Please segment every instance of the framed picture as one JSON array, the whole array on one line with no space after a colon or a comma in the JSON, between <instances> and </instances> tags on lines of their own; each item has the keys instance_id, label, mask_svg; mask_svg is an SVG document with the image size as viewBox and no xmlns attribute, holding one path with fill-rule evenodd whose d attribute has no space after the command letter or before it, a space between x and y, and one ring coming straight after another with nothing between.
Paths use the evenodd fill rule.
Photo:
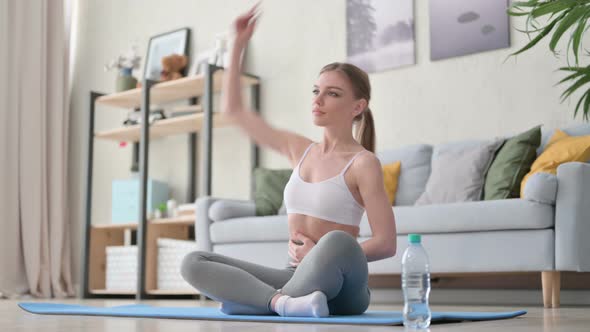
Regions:
<instances>
[{"instance_id":1,"label":"framed picture","mask_svg":"<svg viewBox=\"0 0 590 332\"><path fill-rule=\"evenodd\" d=\"M162 69L161 64L161 59L166 56L174 54L186 55L188 58L188 46L190 34L190 28L183 28L168 32L151 37L149 42L144 70L144 78L151 80L158 81L160 80L160 73ZM184 76L186 73L186 66L183 73Z\"/></svg>"},{"instance_id":2,"label":"framed picture","mask_svg":"<svg viewBox=\"0 0 590 332\"><path fill-rule=\"evenodd\" d=\"M510 47L510 23L507 11L510 3L506 0L471 0L467 1L461 0L430 0L430 42L431 60L437 60Z\"/></svg>"},{"instance_id":3,"label":"framed picture","mask_svg":"<svg viewBox=\"0 0 590 332\"><path fill-rule=\"evenodd\" d=\"M374 0L370 1L362 0L346 0L346 7L347 62L354 64L368 73L373 73L415 64L414 0Z\"/></svg>"}]
</instances>

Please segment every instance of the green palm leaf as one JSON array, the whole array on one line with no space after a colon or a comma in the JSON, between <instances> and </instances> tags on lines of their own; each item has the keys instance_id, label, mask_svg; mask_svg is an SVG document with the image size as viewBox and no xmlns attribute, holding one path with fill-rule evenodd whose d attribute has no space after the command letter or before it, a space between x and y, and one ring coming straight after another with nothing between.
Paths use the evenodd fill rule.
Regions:
<instances>
[{"instance_id":1,"label":"green palm leaf","mask_svg":"<svg viewBox=\"0 0 590 332\"><path fill-rule=\"evenodd\" d=\"M578 22L578 25L573 34L573 38L571 39L573 43L572 47L574 55L576 60L576 64L578 64L578 51L580 47L582 36L585 30L586 23L588 19L589 15L585 15L583 19Z\"/></svg>"},{"instance_id":2,"label":"green palm leaf","mask_svg":"<svg viewBox=\"0 0 590 332\"><path fill-rule=\"evenodd\" d=\"M539 34L526 45L522 48L514 53L510 54L510 56L513 56L521 53L531 48L535 45L542 39L549 34L549 33L554 27L567 13L567 12L562 14L546 26L543 29Z\"/></svg>"},{"instance_id":3,"label":"green palm leaf","mask_svg":"<svg viewBox=\"0 0 590 332\"><path fill-rule=\"evenodd\" d=\"M566 58L569 65L569 53L573 54L575 65L558 68L562 71L569 73L555 85L569 83L569 87L563 91L560 97L562 102L571 97L577 91L583 91L581 96L577 102L574 111L574 118L581 109L584 119L588 121L590 114L590 66L584 67L579 66L579 60L580 50L584 51L585 55L590 55L582 45L583 35L589 29L588 22L590 18L590 0L530 0L526 1L512 1L507 11L508 15L526 17L525 30L515 29L528 35L530 40L521 48L508 56L515 56L524 52L535 46L544 38L552 34L549 38L549 50L557 55L557 46L562 39L567 38ZM547 24L539 28L538 18L542 19ZM569 30L569 36L565 37Z\"/></svg>"},{"instance_id":4,"label":"green palm leaf","mask_svg":"<svg viewBox=\"0 0 590 332\"><path fill-rule=\"evenodd\" d=\"M557 1L551 1L540 3L536 8L531 11L531 15L536 18L549 14L553 14L570 8L578 3L578 0L561 0Z\"/></svg>"},{"instance_id":5,"label":"green palm leaf","mask_svg":"<svg viewBox=\"0 0 590 332\"><path fill-rule=\"evenodd\" d=\"M579 22L580 18L584 17L587 13L587 9L583 7L577 7L567 11L567 13L560 22L552 36L549 46L550 50L555 53L555 48L559 40L565 32L569 29L575 24Z\"/></svg>"},{"instance_id":6,"label":"green palm leaf","mask_svg":"<svg viewBox=\"0 0 590 332\"><path fill-rule=\"evenodd\" d=\"M584 85L585 91L580 98L577 103L574 112L574 119L583 103L583 118L587 121L590 114L590 88L586 84L590 83L590 66L586 67L563 67L559 69L567 72L573 72L559 82L558 84L564 83L569 81L573 81L573 84L564 91L561 96L561 103Z\"/></svg>"}]
</instances>

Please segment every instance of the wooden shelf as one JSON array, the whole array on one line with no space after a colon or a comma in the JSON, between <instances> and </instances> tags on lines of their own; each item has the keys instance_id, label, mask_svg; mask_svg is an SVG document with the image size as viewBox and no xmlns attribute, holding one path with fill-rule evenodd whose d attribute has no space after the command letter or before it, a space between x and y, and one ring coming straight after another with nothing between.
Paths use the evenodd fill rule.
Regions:
<instances>
[{"instance_id":1,"label":"wooden shelf","mask_svg":"<svg viewBox=\"0 0 590 332\"><path fill-rule=\"evenodd\" d=\"M170 238L184 240L188 240L191 232L190 226L193 226L195 222L195 215L184 215L173 218L151 219L147 223L146 246L146 269L145 280L146 292L154 294L172 295L189 294L194 294L189 292L181 292L173 290L157 290L157 238ZM126 224L103 224L91 226L90 258L89 263L89 292L93 294L128 294L132 295L136 292L106 290L106 246L122 246L124 243L124 234L127 229L137 229L137 223L128 223Z\"/></svg>"},{"instance_id":2,"label":"wooden shelf","mask_svg":"<svg viewBox=\"0 0 590 332\"><path fill-rule=\"evenodd\" d=\"M186 99L196 97L203 96L206 78L204 74L185 77L176 80L159 83L152 86L150 93L150 102L153 104L159 104L181 99ZM105 105L123 108L137 108L141 107L142 88L135 88L137 89L128 90L99 97L96 101L97 104ZM213 75L213 92L221 92L222 78L224 70L217 70ZM260 80L247 75L242 75L242 85L247 86L257 84Z\"/></svg>"},{"instance_id":3,"label":"wooden shelf","mask_svg":"<svg viewBox=\"0 0 590 332\"><path fill-rule=\"evenodd\" d=\"M202 112L203 110L203 109L201 105L183 105L181 106L171 107L172 112L182 112L189 111L198 112Z\"/></svg>"},{"instance_id":4,"label":"wooden shelf","mask_svg":"<svg viewBox=\"0 0 590 332\"><path fill-rule=\"evenodd\" d=\"M204 113L198 113L196 114L186 115L174 117L156 121L149 127L150 139L159 138L172 135L195 132L199 132L203 126L204 120ZM95 133L96 138L106 139L118 141L135 142L139 142L141 134L141 127L139 124ZM213 127L221 127L231 125L231 120L219 113L214 111L212 121Z\"/></svg>"},{"instance_id":5,"label":"wooden shelf","mask_svg":"<svg viewBox=\"0 0 590 332\"><path fill-rule=\"evenodd\" d=\"M91 161L94 141L95 137L120 142L141 142L142 125L124 126L98 132L94 130L97 105L128 109L136 109L144 106L149 109L153 107L162 108L161 104L191 99L190 104L197 104L196 97L205 97L212 107L204 112L205 105L166 105L176 112L196 112L156 121L149 125L149 138L157 138L171 135L193 133L201 131L205 119L212 122L212 127L219 127L233 125L234 119L219 112L208 113L214 109L213 104L217 102L215 94L222 90L224 69L214 65L208 65L207 73L159 83L149 82L149 100L144 100L145 87L105 95L95 91L90 91L90 128L88 140L89 160ZM139 292L113 291L106 289L106 246L122 246L130 232L139 229L142 225L136 221L123 224L92 224L91 213L87 213L85 235L89 243L85 247L83 266L85 280L83 280L84 296L102 294L106 295L115 294L136 295L139 300L146 294L174 295L179 294L198 294L198 291L182 290L162 290L157 288L157 238L169 238L183 240L194 239L194 225L196 216L193 210L191 215L183 215L176 218L154 219L147 220L144 231L141 235L145 236L145 241L136 241L138 246L138 254L145 253L145 264L138 266L145 288ZM251 91L250 102L257 112L260 104L260 78L243 72L240 77L241 85ZM196 161L193 153L195 141L191 136L190 143L189 167L191 180L195 175L193 172ZM204 177L211 177L211 159L203 158ZM92 199L92 166L87 179L87 201ZM211 136L207 134L204 138L205 153L211 152ZM258 147L252 143L254 150L252 161L253 168L258 164ZM148 160L142 159L140 168L147 168ZM203 195L210 195L210 186L206 186ZM194 180L190 185L190 193L194 192ZM211 118L205 118L205 114L210 114Z\"/></svg>"},{"instance_id":6,"label":"wooden shelf","mask_svg":"<svg viewBox=\"0 0 590 332\"><path fill-rule=\"evenodd\" d=\"M167 224L186 225L190 225L194 224L195 220L195 215L183 215L185 216L180 216L172 218L151 219L148 221L152 224Z\"/></svg>"},{"instance_id":7,"label":"wooden shelf","mask_svg":"<svg viewBox=\"0 0 590 332\"><path fill-rule=\"evenodd\" d=\"M148 224L159 225L157 224L166 225L185 225L189 226L194 224L195 220L195 215L186 215L173 218L148 219ZM100 229L137 229L137 223L122 223L120 224L100 224L92 225L93 228Z\"/></svg>"}]
</instances>

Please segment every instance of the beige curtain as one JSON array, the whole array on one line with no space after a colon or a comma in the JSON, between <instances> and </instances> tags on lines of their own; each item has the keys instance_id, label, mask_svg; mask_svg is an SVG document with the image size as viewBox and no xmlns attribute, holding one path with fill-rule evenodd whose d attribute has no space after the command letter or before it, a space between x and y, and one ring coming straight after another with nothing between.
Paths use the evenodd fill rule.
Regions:
<instances>
[{"instance_id":1,"label":"beige curtain","mask_svg":"<svg viewBox=\"0 0 590 332\"><path fill-rule=\"evenodd\" d=\"M29 294L35 297L63 297L75 295L71 278L71 229L67 206L67 179L69 104L69 37L71 5L69 1L39 0L0 0L0 219L0 291L3 297L16 297Z\"/></svg>"}]
</instances>

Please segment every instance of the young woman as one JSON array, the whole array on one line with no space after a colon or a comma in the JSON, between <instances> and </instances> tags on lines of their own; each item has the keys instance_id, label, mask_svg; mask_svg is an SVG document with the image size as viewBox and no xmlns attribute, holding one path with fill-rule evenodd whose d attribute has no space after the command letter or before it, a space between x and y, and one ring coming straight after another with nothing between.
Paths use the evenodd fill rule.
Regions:
<instances>
[{"instance_id":1,"label":"young woman","mask_svg":"<svg viewBox=\"0 0 590 332\"><path fill-rule=\"evenodd\" d=\"M235 36L230 64L224 75L222 113L240 127L260 146L272 149L287 157L294 168L292 175L284 190L284 200L288 216L289 236L289 259L285 268L276 269L210 252L198 251L188 254L183 261L181 271L183 277L203 294L221 303L221 311L228 314L278 314L282 316L306 316L351 315L364 313L370 303L370 290L368 286L368 262L393 256L396 252L396 236L395 219L384 188L381 164L374 154L375 136L372 116L368 105L370 98L370 83L366 73L354 65L343 63L330 63L323 68L312 90L313 95L311 111L314 125L324 127L323 141L316 142L292 132L271 127L255 112L247 110L243 104L240 92L241 54L252 35L257 18L256 6L234 20ZM359 244L357 240L361 218L366 210L373 237ZM353 124L358 124L355 138L352 134Z\"/></svg>"}]
</instances>

